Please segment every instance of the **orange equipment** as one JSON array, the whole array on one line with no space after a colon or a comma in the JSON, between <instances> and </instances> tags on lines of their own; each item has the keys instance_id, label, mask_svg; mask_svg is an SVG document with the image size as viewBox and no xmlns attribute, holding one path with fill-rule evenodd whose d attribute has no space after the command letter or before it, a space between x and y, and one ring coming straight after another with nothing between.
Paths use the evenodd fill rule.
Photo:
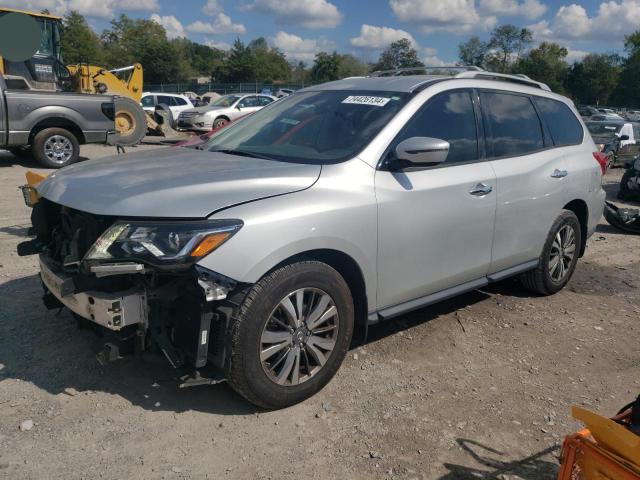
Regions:
<instances>
[{"instance_id":1,"label":"orange equipment","mask_svg":"<svg viewBox=\"0 0 640 480\"><path fill-rule=\"evenodd\" d=\"M558 480L640 480L640 437L627 428L631 417L631 408L610 419L599 415L579 407L573 406L571 415L585 424L587 428L566 437L562 448L561 463Z\"/></svg>"}]
</instances>

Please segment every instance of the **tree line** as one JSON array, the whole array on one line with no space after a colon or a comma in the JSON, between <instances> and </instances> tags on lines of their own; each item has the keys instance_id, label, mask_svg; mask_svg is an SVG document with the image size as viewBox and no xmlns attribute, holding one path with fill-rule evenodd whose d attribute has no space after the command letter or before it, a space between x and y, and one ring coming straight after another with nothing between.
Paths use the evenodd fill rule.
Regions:
<instances>
[{"instance_id":1,"label":"tree line","mask_svg":"<svg viewBox=\"0 0 640 480\"><path fill-rule=\"evenodd\" d=\"M367 64L351 54L341 54L337 52L318 52L310 67L301 62L290 62L282 51L272 46L262 37L245 44L238 38L228 52L184 38L169 39L163 26L151 20L135 19L122 15L112 21L109 28L98 34L91 29L82 15L72 10L63 19L62 48L65 62L69 64L84 62L114 68L140 62L144 68L145 82L149 84L170 83L184 83L196 77L206 77L216 82L301 83L320 83L350 76L365 75L373 71L423 67L417 52L408 39L401 39L392 43L381 53L377 62ZM493 72L524 74L548 84L554 91L568 95L578 103L631 107L640 108L640 30L626 37L624 54L589 54L577 61L568 62L568 49L554 42L543 42L532 49L533 37L531 30L510 25L500 25L493 30L488 41L484 41L475 35L458 46L459 65L476 65Z\"/></svg>"}]
</instances>

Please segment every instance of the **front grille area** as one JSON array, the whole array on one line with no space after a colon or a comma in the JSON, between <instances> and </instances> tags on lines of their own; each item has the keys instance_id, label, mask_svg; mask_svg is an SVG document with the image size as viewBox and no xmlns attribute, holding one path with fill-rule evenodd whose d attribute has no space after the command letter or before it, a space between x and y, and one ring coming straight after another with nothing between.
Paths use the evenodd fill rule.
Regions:
<instances>
[{"instance_id":1,"label":"front grille area","mask_svg":"<svg viewBox=\"0 0 640 480\"><path fill-rule=\"evenodd\" d=\"M39 241L44 245L44 253L61 269L68 272L78 272L79 263L99 236L113 223L114 219L109 217L100 216L72 209L49 201L42 198L34 207L32 214L32 222Z\"/></svg>"},{"instance_id":2,"label":"front grille area","mask_svg":"<svg viewBox=\"0 0 640 480\"><path fill-rule=\"evenodd\" d=\"M198 113L196 112L183 112L179 114L179 120L184 120L192 118L198 115Z\"/></svg>"}]
</instances>

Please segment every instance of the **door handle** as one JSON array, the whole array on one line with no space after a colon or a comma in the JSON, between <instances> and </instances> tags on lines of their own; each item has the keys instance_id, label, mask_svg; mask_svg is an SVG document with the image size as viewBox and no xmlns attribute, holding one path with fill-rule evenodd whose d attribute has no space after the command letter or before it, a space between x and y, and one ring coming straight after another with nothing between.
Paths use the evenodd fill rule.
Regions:
<instances>
[{"instance_id":1,"label":"door handle","mask_svg":"<svg viewBox=\"0 0 640 480\"><path fill-rule=\"evenodd\" d=\"M555 169L553 173L551 175L552 178L562 178L567 176L568 174L569 173L565 170L563 170Z\"/></svg>"},{"instance_id":2,"label":"door handle","mask_svg":"<svg viewBox=\"0 0 640 480\"><path fill-rule=\"evenodd\" d=\"M481 182L482 183L479 183L469 191L470 194L476 196L483 196L488 194L492 192L492 187Z\"/></svg>"}]
</instances>

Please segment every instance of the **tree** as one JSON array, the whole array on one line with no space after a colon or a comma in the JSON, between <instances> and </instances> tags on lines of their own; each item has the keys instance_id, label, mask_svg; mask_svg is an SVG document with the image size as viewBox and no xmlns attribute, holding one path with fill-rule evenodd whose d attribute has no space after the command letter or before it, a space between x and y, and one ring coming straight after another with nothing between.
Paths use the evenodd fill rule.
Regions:
<instances>
[{"instance_id":1,"label":"tree","mask_svg":"<svg viewBox=\"0 0 640 480\"><path fill-rule=\"evenodd\" d=\"M369 66L358 59L354 56L350 54L343 54L339 55L339 59L338 78L344 78L354 76L363 76L368 74L369 70Z\"/></svg>"},{"instance_id":2,"label":"tree","mask_svg":"<svg viewBox=\"0 0 640 480\"><path fill-rule=\"evenodd\" d=\"M612 54L589 54L579 62L575 62L571 67L569 71L567 84L572 95L579 103L584 104L598 105L600 104L607 105L612 97L620 75L620 56Z\"/></svg>"},{"instance_id":3,"label":"tree","mask_svg":"<svg viewBox=\"0 0 640 480\"><path fill-rule=\"evenodd\" d=\"M296 84L303 85L310 82L310 71L306 69L304 62L300 61L295 64L296 65L291 64L291 81Z\"/></svg>"},{"instance_id":4,"label":"tree","mask_svg":"<svg viewBox=\"0 0 640 480\"><path fill-rule=\"evenodd\" d=\"M238 38L235 42L227 57L226 65L222 68L222 80L229 82L240 82L255 81L255 69L254 58L250 49Z\"/></svg>"},{"instance_id":5,"label":"tree","mask_svg":"<svg viewBox=\"0 0 640 480\"><path fill-rule=\"evenodd\" d=\"M525 28L519 28L510 24L506 24L495 28L492 32L490 40L488 44L488 49L495 52L490 54L486 60L488 67L492 70L504 73L508 73L512 64L520 57L525 49L531 44L533 39L532 32Z\"/></svg>"},{"instance_id":6,"label":"tree","mask_svg":"<svg viewBox=\"0 0 640 480\"><path fill-rule=\"evenodd\" d=\"M326 52L320 52L315 56L315 60L310 72L311 81L315 83L321 83L339 79L340 59L336 51L330 54Z\"/></svg>"},{"instance_id":7,"label":"tree","mask_svg":"<svg viewBox=\"0 0 640 480\"><path fill-rule=\"evenodd\" d=\"M179 52L184 52L186 56L186 60L193 75L214 77L216 72L224 65L225 53L221 50L204 45L196 43L184 37L180 37L170 41Z\"/></svg>"},{"instance_id":8,"label":"tree","mask_svg":"<svg viewBox=\"0 0 640 480\"><path fill-rule=\"evenodd\" d=\"M554 92L564 93L568 72L568 65L565 60L568 53L567 49L556 43L548 42L543 42L536 48L531 50L526 54L520 57L517 61L514 68L514 72L525 74L535 80L546 83Z\"/></svg>"},{"instance_id":9,"label":"tree","mask_svg":"<svg viewBox=\"0 0 640 480\"><path fill-rule=\"evenodd\" d=\"M476 36L472 36L469 40L458 45L458 55L461 65L469 65L481 67L484 67L485 63L485 58L488 52L488 43L482 41Z\"/></svg>"},{"instance_id":10,"label":"tree","mask_svg":"<svg viewBox=\"0 0 640 480\"><path fill-rule=\"evenodd\" d=\"M188 63L184 53L177 50L175 44L171 43L167 38L165 29L158 23L150 20L132 19L124 14L118 18L111 21L111 29L103 32L102 39L105 49L106 62L108 67L113 68L138 62L142 64L144 71L145 82L152 83L177 82L185 81L189 76L190 72Z\"/></svg>"},{"instance_id":11,"label":"tree","mask_svg":"<svg viewBox=\"0 0 640 480\"><path fill-rule=\"evenodd\" d=\"M284 55L278 48L270 48L266 40L262 37L250 41L248 48L253 56L254 72L254 78L258 81L270 83L276 81L285 81L289 79L291 74L291 68Z\"/></svg>"},{"instance_id":12,"label":"tree","mask_svg":"<svg viewBox=\"0 0 640 480\"><path fill-rule=\"evenodd\" d=\"M640 107L640 69L640 29L625 38L625 49L628 53L628 56L623 63L619 78L619 81L614 96L617 104L636 108Z\"/></svg>"},{"instance_id":13,"label":"tree","mask_svg":"<svg viewBox=\"0 0 640 480\"><path fill-rule=\"evenodd\" d=\"M61 42L64 61L68 64L74 64L82 62L94 65L102 65L103 61L102 48L99 37L89 26L83 16L76 11L71 10L62 20L62 37Z\"/></svg>"},{"instance_id":14,"label":"tree","mask_svg":"<svg viewBox=\"0 0 640 480\"><path fill-rule=\"evenodd\" d=\"M373 70L392 70L404 68L423 67L424 65L418 58L417 51L412 47L411 43L408 39L404 38L391 43L388 48L383 51L380 56L378 62L374 65Z\"/></svg>"}]
</instances>

